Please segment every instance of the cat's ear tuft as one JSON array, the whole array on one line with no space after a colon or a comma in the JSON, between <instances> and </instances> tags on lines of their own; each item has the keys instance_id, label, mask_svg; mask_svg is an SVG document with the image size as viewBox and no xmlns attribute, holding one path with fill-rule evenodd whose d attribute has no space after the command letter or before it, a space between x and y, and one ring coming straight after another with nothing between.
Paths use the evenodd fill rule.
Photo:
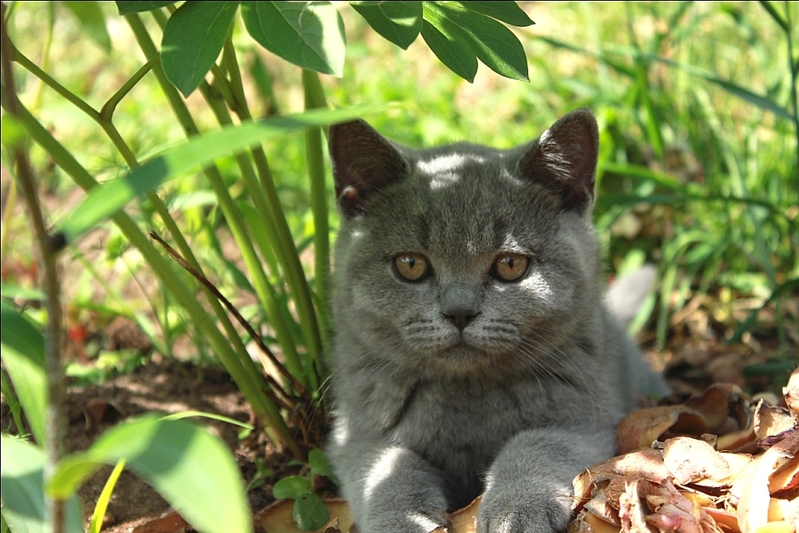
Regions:
<instances>
[{"instance_id":1,"label":"cat's ear tuft","mask_svg":"<svg viewBox=\"0 0 799 533\"><path fill-rule=\"evenodd\" d=\"M356 120L331 126L329 130L329 147L337 199L345 216L354 216L365 213L364 201L373 193L406 176L409 171L408 163L392 144L363 120Z\"/></svg>"},{"instance_id":2,"label":"cat's ear tuft","mask_svg":"<svg viewBox=\"0 0 799 533\"><path fill-rule=\"evenodd\" d=\"M533 180L549 188L558 194L562 200L562 207L567 210L589 211L593 202L598 149L598 129L596 120L588 109L578 109L561 118L551 127L524 153L518 164L519 171L524 178Z\"/></svg>"}]
</instances>

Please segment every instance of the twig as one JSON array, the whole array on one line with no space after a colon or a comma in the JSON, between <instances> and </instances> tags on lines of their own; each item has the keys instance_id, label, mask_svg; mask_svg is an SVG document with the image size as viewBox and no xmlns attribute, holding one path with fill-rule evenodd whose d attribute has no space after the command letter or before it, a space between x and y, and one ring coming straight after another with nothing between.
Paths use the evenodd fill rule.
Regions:
<instances>
[{"instance_id":1,"label":"twig","mask_svg":"<svg viewBox=\"0 0 799 533\"><path fill-rule=\"evenodd\" d=\"M45 432L47 436L44 443L45 453L44 478L45 482L50 478L65 451L66 422L65 409L66 391L61 353L62 335L62 313L60 301L60 286L57 270L58 243L52 242L47 231L37 192L35 180L26 149L19 144L10 149L17 167L17 175L28 209L40 255L47 312L45 359L48 395L45 417ZM11 117L18 118L20 113L11 62L13 46L10 41L6 23L6 4L2 3L2 80L3 107ZM45 496L45 508L46 522L54 533L63 533L65 525L65 501Z\"/></svg>"},{"instance_id":2,"label":"twig","mask_svg":"<svg viewBox=\"0 0 799 533\"><path fill-rule=\"evenodd\" d=\"M292 385L295 390L302 396L308 397L307 391L297 379L289 373L277 359L259 335L233 305L204 275L193 267L175 250L160 237L155 231L151 231L150 236L165 248L171 257L183 268L190 273L193 277L210 291L227 309L257 344L262 352L268 359ZM274 378L265 372L266 380L282 394L288 398L293 398Z\"/></svg>"}]
</instances>

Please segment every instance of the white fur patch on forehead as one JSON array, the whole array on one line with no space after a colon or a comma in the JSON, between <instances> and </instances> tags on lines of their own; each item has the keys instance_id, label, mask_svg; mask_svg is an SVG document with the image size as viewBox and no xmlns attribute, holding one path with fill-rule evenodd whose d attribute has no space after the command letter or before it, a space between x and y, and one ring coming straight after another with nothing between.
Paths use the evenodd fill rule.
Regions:
<instances>
[{"instance_id":1,"label":"white fur patch on forehead","mask_svg":"<svg viewBox=\"0 0 799 533\"><path fill-rule=\"evenodd\" d=\"M457 172L468 162L480 164L485 162L485 158L471 154L464 154L454 153L435 157L429 160L419 161L416 164L418 170L424 174L432 176L430 187L434 190L455 184L460 180L461 176Z\"/></svg>"},{"instance_id":2,"label":"white fur patch on forehead","mask_svg":"<svg viewBox=\"0 0 799 533\"><path fill-rule=\"evenodd\" d=\"M509 252L523 254L529 254L530 250L520 244L514 236L509 233L505 237L501 249L504 252Z\"/></svg>"}]
</instances>

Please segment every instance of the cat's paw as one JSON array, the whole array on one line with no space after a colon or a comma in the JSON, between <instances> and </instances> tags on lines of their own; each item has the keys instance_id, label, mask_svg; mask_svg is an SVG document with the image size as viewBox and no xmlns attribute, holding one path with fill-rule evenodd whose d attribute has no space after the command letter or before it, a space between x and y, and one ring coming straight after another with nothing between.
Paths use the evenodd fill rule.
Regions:
<instances>
[{"instance_id":1,"label":"cat's paw","mask_svg":"<svg viewBox=\"0 0 799 533\"><path fill-rule=\"evenodd\" d=\"M570 510L567 503L551 496L533 497L523 497L516 491L490 491L485 494L478 513L477 528L477 533L554 533L566 531L571 515Z\"/></svg>"}]
</instances>

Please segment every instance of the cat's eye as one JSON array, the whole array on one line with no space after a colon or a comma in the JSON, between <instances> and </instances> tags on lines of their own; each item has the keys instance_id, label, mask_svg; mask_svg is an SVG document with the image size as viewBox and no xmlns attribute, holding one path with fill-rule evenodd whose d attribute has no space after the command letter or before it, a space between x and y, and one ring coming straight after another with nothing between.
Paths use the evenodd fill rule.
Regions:
<instances>
[{"instance_id":1,"label":"cat's eye","mask_svg":"<svg viewBox=\"0 0 799 533\"><path fill-rule=\"evenodd\" d=\"M394 267L397 274L402 278L408 281L421 281L426 277L430 270L429 262L425 257L420 254L414 253L404 253L394 257Z\"/></svg>"},{"instance_id":2,"label":"cat's eye","mask_svg":"<svg viewBox=\"0 0 799 533\"><path fill-rule=\"evenodd\" d=\"M527 272L530 260L525 255L509 253L498 256L493 263L492 272L493 276L502 281L516 281L522 278Z\"/></svg>"}]
</instances>

